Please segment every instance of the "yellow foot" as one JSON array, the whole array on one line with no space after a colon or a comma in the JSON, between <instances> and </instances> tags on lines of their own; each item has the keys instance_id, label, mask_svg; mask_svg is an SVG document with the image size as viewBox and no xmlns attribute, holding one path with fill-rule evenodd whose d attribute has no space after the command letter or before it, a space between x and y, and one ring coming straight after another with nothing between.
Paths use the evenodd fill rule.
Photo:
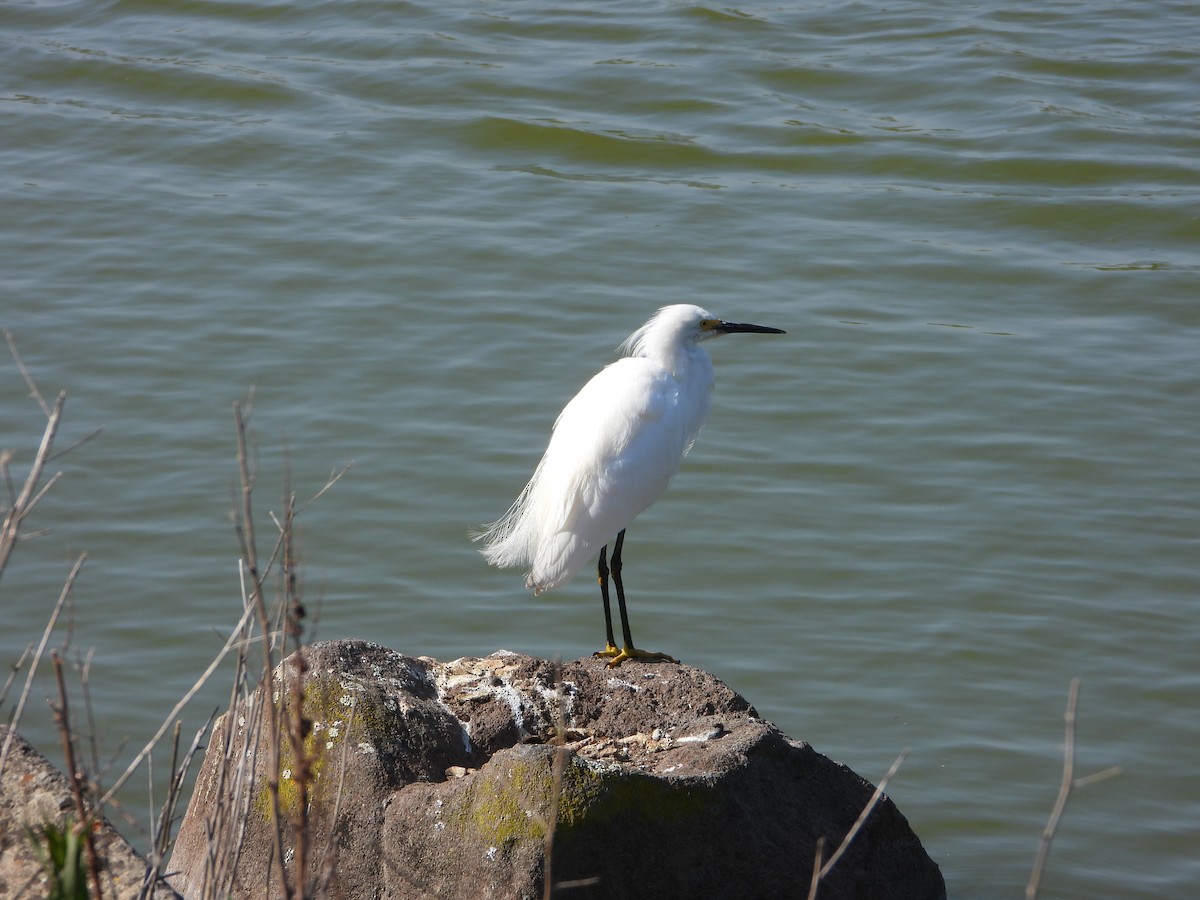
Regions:
<instances>
[{"instance_id":1,"label":"yellow foot","mask_svg":"<svg viewBox=\"0 0 1200 900\"><path fill-rule=\"evenodd\" d=\"M604 650L598 651L594 654L595 657L608 658L607 667L612 668L618 667L625 661L631 659L643 661L668 662L678 664L678 660L664 653L643 650L631 647L618 648L609 644Z\"/></svg>"},{"instance_id":2,"label":"yellow foot","mask_svg":"<svg viewBox=\"0 0 1200 900\"><path fill-rule=\"evenodd\" d=\"M595 652L592 656L599 658L611 658L619 655L621 651L614 644L608 643L605 649Z\"/></svg>"}]
</instances>

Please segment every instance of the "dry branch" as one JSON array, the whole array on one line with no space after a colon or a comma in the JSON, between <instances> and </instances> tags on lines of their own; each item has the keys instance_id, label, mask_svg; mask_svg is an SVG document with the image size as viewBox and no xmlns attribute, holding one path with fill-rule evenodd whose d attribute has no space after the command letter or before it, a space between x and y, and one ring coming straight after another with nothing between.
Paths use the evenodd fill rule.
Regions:
<instances>
[{"instance_id":1,"label":"dry branch","mask_svg":"<svg viewBox=\"0 0 1200 900\"><path fill-rule=\"evenodd\" d=\"M1063 771L1058 794L1050 816L1042 833L1038 851L1030 878L1027 884L1025 894L1027 900L1036 900L1051 845L1064 812L1074 784L1074 757L1076 712L1081 680L1077 677L1071 680L1065 717L1065 731Z\"/></svg>"},{"instance_id":2,"label":"dry branch","mask_svg":"<svg viewBox=\"0 0 1200 900\"><path fill-rule=\"evenodd\" d=\"M907 748L901 752L880 781L873 794L837 848L827 861L821 864L822 842L818 842L817 855L814 865L814 875L810 885L809 900L815 900L820 882L828 875L859 833L877 804L883 796L888 783L899 769L909 752Z\"/></svg>"},{"instance_id":3,"label":"dry branch","mask_svg":"<svg viewBox=\"0 0 1200 900\"><path fill-rule=\"evenodd\" d=\"M33 681L51 635L76 579L87 557L86 552L79 557L69 573L45 628L37 649L34 653L22 692L10 721L3 746L0 750L0 773L4 770L13 737L16 732L32 687Z\"/></svg>"},{"instance_id":4,"label":"dry branch","mask_svg":"<svg viewBox=\"0 0 1200 900\"><path fill-rule=\"evenodd\" d=\"M85 799L86 778L75 757L74 737L71 731L68 698L64 676L62 658L53 650L51 655L59 696L58 705L52 705L63 748L68 780L75 809L76 822L73 827L82 840L87 861L88 877L95 900L102 900L102 889L100 875L100 864L94 840L93 817L88 811Z\"/></svg>"},{"instance_id":5,"label":"dry branch","mask_svg":"<svg viewBox=\"0 0 1200 900\"><path fill-rule=\"evenodd\" d=\"M18 538L22 522L56 481L61 473L54 474L45 485L39 486L46 463L51 458L53 445L61 420L67 392L60 391L52 410L46 403L34 380L21 359L11 332L5 330L4 335L15 363L32 394L47 417L47 423L39 446L30 469L20 491L16 492L13 487L8 467L12 454L7 451L0 455L0 468L9 491L10 505L0 526L0 576L2 574Z\"/></svg>"},{"instance_id":6,"label":"dry branch","mask_svg":"<svg viewBox=\"0 0 1200 900\"><path fill-rule=\"evenodd\" d=\"M22 488L13 499L0 527L0 574L1 576L19 536L20 529L23 521L58 478L57 474L39 490L43 471L52 450L53 444L61 419L66 399L66 391L60 391L53 409L49 413L42 439ZM7 458L2 463L7 480Z\"/></svg>"}]
</instances>

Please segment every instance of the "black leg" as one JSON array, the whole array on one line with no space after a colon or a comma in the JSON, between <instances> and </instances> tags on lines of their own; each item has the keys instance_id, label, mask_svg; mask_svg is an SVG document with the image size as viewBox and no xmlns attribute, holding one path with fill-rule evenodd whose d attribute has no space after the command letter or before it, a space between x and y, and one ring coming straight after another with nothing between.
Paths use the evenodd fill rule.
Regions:
<instances>
[{"instance_id":1,"label":"black leg","mask_svg":"<svg viewBox=\"0 0 1200 900\"><path fill-rule=\"evenodd\" d=\"M608 658L607 666L611 668L618 666L628 659L678 663L676 659L666 654L635 649L632 640L622 579L622 552L625 533L624 529L618 533L611 558L611 571L607 553L607 545L602 549L599 560L598 572L605 612L607 645L605 650L597 652L595 656ZM610 574L615 585L624 644L619 648L615 645L611 617L608 581Z\"/></svg>"},{"instance_id":2,"label":"black leg","mask_svg":"<svg viewBox=\"0 0 1200 900\"><path fill-rule=\"evenodd\" d=\"M606 562L607 544L600 552L598 568L598 577L603 603L606 631L606 649L616 651L616 646L613 633L608 585L609 569Z\"/></svg>"},{"instance_id":3,"label":"black leg","mask_svg":"<svg viewBox=\"0 0 1200 900\"><path fill-rule=\"evenodd\" d=\"M622 563L621 556L625 534L624 529L619 532L616 540L612 557L612 577L615 584L624 642L623 649L630 650L634 648L628 618L621 574L622 570Z\"/></svg>"}]
</instances>

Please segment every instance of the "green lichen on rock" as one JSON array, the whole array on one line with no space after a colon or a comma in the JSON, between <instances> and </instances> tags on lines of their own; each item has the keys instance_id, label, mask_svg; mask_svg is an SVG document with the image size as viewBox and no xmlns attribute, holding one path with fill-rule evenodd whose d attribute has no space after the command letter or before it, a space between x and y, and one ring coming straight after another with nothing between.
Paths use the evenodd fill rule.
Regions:
<instances>
[{"instance_id":1,"label":"green lichen on rock","mask_svg":"<svg viewBox=\"0 0 1200 900\"><path fill-rule=\"evenodd\" d=\"M353 738L356 743L368 741L371 734L378 733L385 719L384 710L368 700L378 695L347 684L347 679L311 674L304 682L302 716L312 724L303 740L303 753L310 761L312 778L309 788L310 803L317 804L323 800L323 783L321 777L325 764L332 754L341 752L346 741ZM291 720L293 697L289 692L281 703L276 694L276 703L282 730L279 736L279 768L278 789L280 809L284 815L293 815L299 811L300 789L295 779L296 759L287 732ZM269 819L271 812L270 787L264 783L255 798L255 809L263 819Z\"/></svg>"},{"instance_id":2,"label":"green lichen on rock","mask_svg":"<svg viewBox=\"0 0 1200 900\"><path fill-rule=\"evenodd\" d=\"M667 822L700 814L710 803L710 793L704 786L695 784L675 784L630 770L603 771L574 758L564 779L559 801L559 824L566 829L585 828L591 825L605 825L631 816L641 820Z\"/></svg>"},{"instance_id":3,"label":"green lichen on rock","mask_svg":"<svg viewBox=\"0 0 1200 900\"><path fill-rule=\"evenodd\" d=\"M590 764L573 754L568 757L560 780L555 779L555 749L545 747L529 749L516 759L493 760L493 765L479 772L474 783L462 794L446 818L459 829L469 828L490 844L499 846L518 841L543 841L557 791L559 833L585 832L591 827L604 827L628 817L665 822L702 814L711 801L710 791L701 785L672 784L626 769L607 770Z\"/></svg>"},{"instance_id":4,"label":"green lichen on rock","mask_svg":"<svg viewBox=\"0 0 1200 900\"><path fill-rule=\"evenodd\" d=\"M530 757L513 761L506 771L492 771L479 773L470 789L462 796L460 806L449 818L459 829L470 828L492 845L504 845L516 841L543 840L546 832L546 821L553 775L543 758Z\"/></svg>"}]
</instances>

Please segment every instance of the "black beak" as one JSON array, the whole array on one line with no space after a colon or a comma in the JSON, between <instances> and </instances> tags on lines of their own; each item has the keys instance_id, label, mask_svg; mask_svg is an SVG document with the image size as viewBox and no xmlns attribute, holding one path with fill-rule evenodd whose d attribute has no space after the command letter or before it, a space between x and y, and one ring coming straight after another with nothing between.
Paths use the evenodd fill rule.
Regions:
<instances>
[{"instance_id":1,"label":"black beak","mask_svg":"<svg viewBox=\"0 0 1200 900\"><path fill-rule=\"evenodd\" d=\"M765 326L743 323L736 323L721 321L714 330L723 333L755 333L786 334L784 330L776 328Z\"/></svg>"}]
</instances>

